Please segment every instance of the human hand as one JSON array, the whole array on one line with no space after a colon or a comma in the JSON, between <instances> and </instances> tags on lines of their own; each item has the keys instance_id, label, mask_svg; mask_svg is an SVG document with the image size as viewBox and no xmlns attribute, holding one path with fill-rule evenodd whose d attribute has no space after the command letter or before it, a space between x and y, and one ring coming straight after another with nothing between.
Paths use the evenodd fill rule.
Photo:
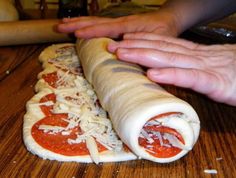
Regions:
<instances>
[{"instance_id":1,"label":"human hand","mask_svg":"<svg viewBox=\"0 0 236 178\"><path fill-rule=\"evenodd\" d=\"M58 25L58 32L70 33L75 32L75 36L80 38L107 37L115 38L119 37L125 33L136 32L152 32L163 35L174 36L178 36L177 24L175 24L175 18L173 14L163 11L158 12L153 12L142 14L128 16L116 18L95 17L84 17L70 18L72 19L67 18L63 19L61 24Z\"/></svg>"},{"instance_id":2,"label":"human hand","mask_svg":"<svg viewBox=\"0 0 236 178\"><path fill-rule=\"evenodd\" d=\"M137 33L133 34L126 34L123 41L109 44L108 49L111 52L116 53L119 59L130 62L139 64L150 68L147 72L147 76L152 80L159 83L163 83L188 88L206 95L210 98L216 101L225 103L236 106L236 45L231 45L227 44L223 45L202 45L181 39L166 37L149 33Z\"/></svg>"}]
</instances>

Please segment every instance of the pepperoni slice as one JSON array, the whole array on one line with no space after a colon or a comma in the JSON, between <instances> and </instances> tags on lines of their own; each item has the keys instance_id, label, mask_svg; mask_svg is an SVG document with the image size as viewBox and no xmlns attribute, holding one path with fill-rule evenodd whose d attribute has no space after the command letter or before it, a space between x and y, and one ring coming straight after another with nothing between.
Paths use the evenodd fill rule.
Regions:
<instances>
[{"instance_id":1,"label":"pepperoni slice","mask_svg":"<svg viewBox=\"0 0 236 178\"><path fill-rule=\"evenodd\" d=\"M46 95L40 99L40 103L49 102L47 101L52 101L54 104L56 101L56 95L53 93L51 93ZM54 114L52 112L53 108L53 105L50 106L42 105L40 107L42 111L45 115L45 116L49 116Z\"/></svg>"},{"instance_id":2,"label":"pepperoni slice","mask_svg":"<svg viewBox=\"0 0 236 178\"><path fill-rule=\"evenodd\" d=\"M54 73L43 74L42 77L51 87L56 88L57 87L56 83L58 80L57 72L52 72Z\"/></svg>"},{"instance_id":3,"label":"pepperoni slice","mask_svg":"<svg viewBox=\"0 0 236 178\"><path fill-rule=\"evenodd\" d=\"M156 135L152 134L150 136L154 141L153 143L149 143L147 139L145 138L139 137L138 142L139 140L139 145L145 148L146 151L153 156L157 157L158 158L168 158L172 157L176 155L182 151L182 149L172 146L171 145L168 140L167 140L162 137L163 138L162 140L163 144L161 146L161 143L159 139ZM154 125L150 126L144 126L143 130L144 129L147 132L153 131L160 132L161 136L165 133L167 133L175 136L176 137L184 144L184 140L182 137L175 129L163 126L157 125ZM151 119L149 121L158 119L159 118L170 115L174 114L178 114L176 113L165 113Z\"/></svg>"},{"instance_id":4,"label":"pepperoni slice","mask_svg":"<svg viewBox=\"0 0 236 178\"><path fill-rule=\"evenodd\" d=\"M61 114L53 114L55 115L48 116L35 123L31 131L33 137L36 142L44 148L53 152L67 156L89 155L89 152L86 146L86 143L84 142L79 143L75 144L70 144L68 143L68 139L76 139L77 135L76 133L80 133L81 131L80 127L76 127L72 129L69 135L64 135L61 133L48 133L41 130L39 128L40 125L46 125L55 126L66 127L68 123L63 120L68 116ZM107 150L104 146L97 142L98 150L100 152Z\"/></svg>"}]
</instances>

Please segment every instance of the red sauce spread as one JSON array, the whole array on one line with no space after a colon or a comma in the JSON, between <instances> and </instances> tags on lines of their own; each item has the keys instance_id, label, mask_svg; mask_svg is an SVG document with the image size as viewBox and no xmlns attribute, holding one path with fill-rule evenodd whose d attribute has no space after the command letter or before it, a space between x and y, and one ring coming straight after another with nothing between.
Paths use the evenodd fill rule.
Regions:
<instances>
[{"instance_id":1,"label":"red sauce spread","mask_svg":"<svg viewBox=\"0 0 236 178\"><path fill-rule=\"evenodd\" d=\"M57 87L56 83L58 79L57 72L52 72L54 73L43 74L42 77L51 87L56 88Z\"/></svg>"},{"instance_id":2,"label":"red sauce spread","mask_svg":"<svg viewBox=\"0 0 236 178\"><path fill-rule=\"evenodd\" d=\"M33 137L36 142L44 148L53 152L67 156L90 155L89 154L89 152L86 146L86 143L84 142L74 144L70 144L68 143L68 139L76 139L77 135L76 134L81 132L81 129L78 127L73 128L70 133L69 135L63 135L59 132L60 133L49 133L45 132L38 127L41 125L46 125L57 126L66 127L68 123L63 120L68 116L65 114L53 114L55 115L48 116L40 120L36 123L34 125L32 128L31 132ZM107 150L104 146L97 142L98 150L100 152Z\"/></svg>"},{"instance_id":3,"label":"red sauce spread","mask_svg":"<svg viewBox=\"0 0 236 178\"><path fill-rule=\"evenodd\" d=\"M56 101L56 95L53 93L49 93L51 94L46 95L40 99L40 103L49 102L47 101L52 101L54 104ZM52 111L53 109L53 105L48 106L44 105L41 105L40 107L43 113L47 116L53 115Z\"/></svg>"},{"instance_id":4,"label":"red sauce spread","mask_svg":"<svg viewBox=\"0 0 236 178\"><path fill-rule=\"evenodd\" d=\"M158 158L167 158L172 157L176 155L182 151L182 149L170 145L168 140L163 138L162 140L163 144L162 146L161 143L157 136L153 134L152 133L150 137L155 141L151 143L150 144L146 138L139 137L139 145L140 145L145 148L146 151L153 156L157 157ZM144 128L143 128L146 132L151 131L161 132L160 133L161 135L165 133L167 133L173 135L179 139L184 145L184 141L182 137L175 129L159 125L154 125L150 126L144 126ZM178 114L176 113L165 113L151 119L148 121L154 120L173 114ZM171 146L166 146L167 144Z\"/></svg>"}]
</instances>

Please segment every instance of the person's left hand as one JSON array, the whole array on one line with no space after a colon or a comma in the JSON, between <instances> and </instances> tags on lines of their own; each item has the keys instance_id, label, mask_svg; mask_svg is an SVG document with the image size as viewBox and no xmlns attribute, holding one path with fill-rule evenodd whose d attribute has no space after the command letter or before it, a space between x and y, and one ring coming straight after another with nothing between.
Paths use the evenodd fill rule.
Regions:
<instances>
[{"instance_id":1,"label":"person's left hand","mask_svg":"<svg viewBox=\"0 0 236 178\"><path fill-rule=\"evenodd\" d=\"M106 37L117 38L121 37L124 33L145 32L150 32L167 36L176 36L183 30L179 27L182 26L176 22L178 22L176 15L171 11L165 9L152 12L132 15L115 18L102 17L90 16L82 17L66 18L62 20L62 23L58 24L57 29L59 32L66 33L74 33L76 37L81 38L85 38Z\"/></svg>"},{"instance_id":2,"label":"person's left hand","mask_svg":"<svg viewBox=\"0 0 236 178\"><path fill-rule=\"evenodd\" d=\"M111 52L116 53L119 59L130 62L139 64L150 68L147 72L147 76L152 80L159 83L163 83L192 89L203 94L216 101L225 103L236 106L236 45L231 45L227 44L223 45L202 45L181 39L161 36L151 33L134 33L124 35L123 41L112 43L108 45L108 50Z\"/></svg>"}]
</instances>

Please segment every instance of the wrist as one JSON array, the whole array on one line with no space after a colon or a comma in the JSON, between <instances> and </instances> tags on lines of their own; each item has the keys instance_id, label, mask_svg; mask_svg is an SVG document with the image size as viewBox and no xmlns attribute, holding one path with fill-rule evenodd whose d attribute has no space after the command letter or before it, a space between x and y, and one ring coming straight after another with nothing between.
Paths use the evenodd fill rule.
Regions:
<instances>
[{"instance_id":1,"label":"wrist","mask_svg":"<svg viewBox=\"0 0 236 178\"><path fill-rule=\"evenodd\" d=\"M157 13L158 14L156 15L161 17L163 22L163 26L165 26L165 30L166 28L168 34L171 36L176 37L182 33L183 31L182 25L181 25L179 20L178 19L178 15L174 13L169 9L161 9L155 13Z\"/></svg>"},{"instance_id":2,"label":"wrist","mask_svg":"<svg viewBox=\"0 0 236 178\"><path fill-rule=\"evenodd\" d=\"M167 21L167 22L172 29L172 31L174 30L177 36L179 35L192 26L197 23L199 16L194 14L198 12L193 11L195 10L198 9L200 12L199 7L195 8L196 7L192 8L191 9L192 5L190 6L188 2L182 1L178 2L174 0L173 1L169 0L171 1L167 1L167 3L163 5L159 11L159 13L164 14L165 14ZM196 3L195 6L200 6L199 5L199 3Z\"/></svg>"}]
</instances>

